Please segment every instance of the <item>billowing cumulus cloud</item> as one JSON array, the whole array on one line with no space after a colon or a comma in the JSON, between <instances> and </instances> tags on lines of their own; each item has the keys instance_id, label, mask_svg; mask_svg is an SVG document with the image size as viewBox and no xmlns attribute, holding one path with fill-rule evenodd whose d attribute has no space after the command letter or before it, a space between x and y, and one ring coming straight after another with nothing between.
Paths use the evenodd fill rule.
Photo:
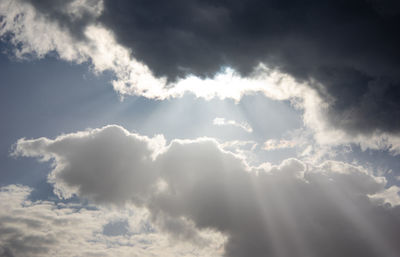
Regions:
<instances>
[{"instance_id":1,"label":"billowing cumulus cloud","mask_svg":"<svg viewBox=\"0 0 400 257\"><path fill-rule=\"evenodd\" d=\"M400 216L398 188L394 187L386 189L386 179L372 175L361 167L335 161L328 161L316 166L293 159L286 160L277 166L266 163L258 167L251 167L240 157L224 150L215 140L205 138L194 140L173 140L167 145L161 136L150 138L131 133L118 126L107 126L103 128L63 135L56 138L22 139L17 142L14 149L14 155L38 158L43 161L51 161L54 167L48 178L60 196L69 197L74 194L107 205L133 204L144 207L149 211L152 223L178 240L187 239L201 245L207 245L207 239L200 235L205 231L216 231L227 237L223 256L368 256L398 256L400 252L398 242L400 227Z\"/></svg>"},{"instance_id":2,"label":"billowing cumulus cloud","mask_svg":"<svg viewBox=\"0 0 400 257\"><path fill-rule=\"evenodd\" d=\"M161 99L179 96L186 92L191 92L200 97L210 98L215 97L240 99L243 94L259 91L279 99L305 96L298 90L271 90L271 86L292 83L291 79L304 83L317 92L322 102L329 106L324 111L324 118L328 126L344 131L348 138L365 138L356 140L359 144L372 135L377 135L378 141L386 136L397 139L400 128L399 115L400 54L398 46L400 42L399 31L400 5L394 0L379 1L336 1L332 0L303 2L291 0L281 1L184 1L115 1L107 0L77 1L35 1L22 0L18 1L3 1L0 6L1 24L1 35L8 37L15 44L17 55L22 56L33 53L39 57L53 51L57 52L62 59L78 62L91 61L95 71L113 70L116 76L113 87L122 94L132 94Z\"/></svg>"},{"instance_id":3,"label":"billowing cumulus cloud","mask_svg":"<svg viewBox=\"0 0 400 257\"><path fill-rule=\"evenodd\" d=\"M26 156L40 156L42 160L56 159L57 166L48 179L55 184L55 188L61 197L68 198L74 193L90 197L99 202L106 202L121 203L135 196L137 203L142 203L153 189L152 187L158 176L152 165L152 159L157 151L161 151L160 147L165 145L164 138L160 136L151 139L134 134L131 134L117 126L110 126L105 128L61 136L54 142L46 138L42 138L35 140L21 140L16 144L15 154ZM72 152L70 147L75 148ZM87 172L82 173L83 169Z\"/></svg>"}]
</instances>

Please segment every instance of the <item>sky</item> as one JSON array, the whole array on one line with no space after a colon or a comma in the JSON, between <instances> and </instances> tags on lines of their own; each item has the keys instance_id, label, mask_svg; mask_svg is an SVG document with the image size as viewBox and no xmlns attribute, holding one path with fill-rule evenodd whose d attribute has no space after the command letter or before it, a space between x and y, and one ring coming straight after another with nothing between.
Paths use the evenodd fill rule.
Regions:
<instances>
[{"instance_id":1,"label":"sky","mask_svg":"<svg viewBox=\"0 0 400 257\"><path fill-rule=\"evenodd\" d=\"M188 1L124 0L2 0L0 6L0 257L49 256L129 256L310 257L331 256L400 257L400 75L400 4L394 0L308 0Z\"/></svg>"}]
</instances>

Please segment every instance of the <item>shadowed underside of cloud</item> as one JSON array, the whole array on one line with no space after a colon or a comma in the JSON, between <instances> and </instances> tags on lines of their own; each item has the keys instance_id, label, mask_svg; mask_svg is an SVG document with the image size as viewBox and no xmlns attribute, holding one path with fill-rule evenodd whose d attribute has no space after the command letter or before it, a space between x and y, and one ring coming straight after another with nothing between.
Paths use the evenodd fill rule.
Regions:
<instances>
[{"instance_id":1,"label":"shadowed underside of cloud","mask_svg":"<svg viewBox=\"0 0 400 257\"><path fill-rule=\"evenodd\" d=\"M150 138L130 133L121 127L113 125L103 128L68 134L53 139L41 138L29 140L21 139L15 144L14 155L18 156L35 157L43 161L52 161L54 168L48 177L59 196L68 197L74 194L102 204L120 205L128 202L147 208L154 223L177 239L186 239L202 244L208 243L199 233L204 230L214 230L226 235L225 256L333 256L399 256L400 250L397 241L400 235L400 216L398 187L385 188L385 178L372 176L362 168L339 162L329 161L315 167L295 159L288 159L278 166L264 164L259 167L249 167L243 159L229 152L224 151L216 141L209 139L185 140L174 140L167 145L161 136Z\"/></svg>"},{"instance_id":2,"label":"shadowed underside of cloud","mask_svg":"<svg viewBox=\"0 0 400 257\"><path fill-rule=\"evenodd\" d=\"M399 75L400 65L400 33L398 24L400 20L400 7L397 1L355 0L264 1L258 0L244 1L154 1L91 0L79 1L22 0L14 3L4 3L2 7L3 23L2 34L14 33L14 42L20 50L24 48L25 52L45 53L54 50L58 52L62 58L79 62L91 60L97 70L111 69L118 74L113 87L122 94L137 94L154 98L162 98L181 95L183 91L191 91L200 96L204 96L195 85L199 80L193 80L193 75L210 78L227 67L234 69L242 76L251 78L253 69L263 62L268 67L290 75L299 81L305 82L319 93L325 103L330 103L326 115L331 126L342 129L351 135L381 132L396 134L400 129L399 119L394 118L400 116L400 79ZM211 93L206 96L240 97L244 91L262 91L261 87L238 88L227 86L225 92L219 92L216 85L212 85ZM39 23L44 20L48 25L45 29L56 29L58 38L48 35L35 45L31 36L40 31L41 25L28 30L29 22ZM166 93L166 81L181 81L188 77L192 79L181 85ZM15 24L30 17L29 12L36 18L21 26ZM110 44L103 44L109 39L100 28L112 34ZM69 45L58 42L62 37L68 37ZM230 89L241 93L227 93ZM49 44L42 46L49 39Z\"/></svg>"}]
</instances>

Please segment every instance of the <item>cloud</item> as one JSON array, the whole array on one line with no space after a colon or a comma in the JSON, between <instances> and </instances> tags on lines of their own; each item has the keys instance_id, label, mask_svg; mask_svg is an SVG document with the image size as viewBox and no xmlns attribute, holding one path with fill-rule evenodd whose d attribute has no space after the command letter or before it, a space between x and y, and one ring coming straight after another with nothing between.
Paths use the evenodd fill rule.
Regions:
<instances>
[{"instance_id":1,"label":"cloud","mask_svg":"<svg viewBox=\"0 0 400 257\"><path fill-rule=\"evenodd\" d=\"M53 139L21 139L15 144L14 155L31 157L51 161L54 167L48 178L60 196L68 197L74 194L107 205L118 205L132 203L146 208L149 212L153 223L179 240L187 239L200 244L207 244L199 233L206 231L216 231L226 236L224 256L384 256L399 256L400 250L397 241L400 229L400 211L395 193L397 187L385 189L386 181L383 177L376 177L361 167L335 161L327 161L319 165L311 165L295 159L287 159L277 166L266 163L258 167L250 167L242 157L224 150L215 140L205 138L193 140L172 140L168 145L159 137L150 138L131 133L119 126L111 125L103 128L63 135Z\"/></svg>"},{"instance_id":2,"label":"cloud","mask_svg":"<svg viewBox=\"0 0 400 257\"><path fill-rule=\"evenodd\" d=\"M164 3L150 4L137 1L104 1L104 11L100 18L101 22L115 33L117 41L136 52L138 59L143 60L156 75L172 79L190 74L211 77L223 67L231 67L243 76L248 76L261 63L286 73L299 80L310 82L309 85L317 90L322 98L331 105L328 117L331 125L356 134L361 132L370 133L378 129L387 132L400 132L400 123L394 117L399 116L399 90L400 78L398 74L400 52L397 46L400 42L399 31L397 24L400 13L400 5L391 1L354 1L344 4L337 1L308 1L304 3L289 0L281 2L253 0L244 2L240 1L186 1L184 5L179 1Z\"/></svg>"},{"instance_id":3,"label":"cloud","mask_svg":"<svg viewBox=\"0 0 400 257\"><path fill-rule=\"evenodd\" d=\"M115 32L102 23L100 17L105 11L103 1L28 1L19 0L15 1L3 1L0 5L0 35L14 45L13 52L18 58L27 59L34 57L43 59L48 54L55 53L63 60L79 63L89 62L94 72L112 71L116 77L112 82L114 89L122 95L138 95L154 99L164 99L174 97L180 97L186 93L191 93L198 97L209 99L216 97L223 99L231 98L237 101L245 94L256 92L262 92L271 97L282 99L287 99L287 93L297 91L293 89L295 83L293 79L284 74L261 65L251 78L243 78L232 69L228 67L219 69L219 72L201 78L191 74L174 82L169 82L166 77L156 77L153 70L137 56L138 52L121 44L115 36Z\"/></svg>"},{"instance_id":4,"label":"cloud","mask_svg":"<svg viewBox=\"0 0 400 257\"><path fill-rule=\"evenodd\" d=\"M392 186L383 192L375 195L371 198L377 198L384 202L384 203L388 203L392 205L400 205L400 194L399 196L400 189L396 186Z\"/></svg>"},{"instance_id":5,"label":"cloud","mask_svg":"<svg viewBox=\"0 0 400 257\"><path fill-rule=\"evenodd\" d=\"M295 142L288 140L283 140L285 139L280 140L270 139L265 142L262 149L268 151L280 149L292 148L295 147Z\"/></svg>"},{"instance_id":6,"label":"cloud","mask_svg":"<svg viewBox=\"0 0 400 257\"><path fill-rule=\"evenodd\" d=\"M304 110L303 119L307 132L303 133L300 137L307 137L319 145L324 147L329 146L334 146L350 144L358 144L363 151L367 149L387 151L393 155L398 155L400 152L400 134L397 132L387 132L380 130L378 130L367 132L361 130L357 132L333 125L330 114L332 111L332 106L328 103L324 102L324 99L317 95L316 92L310 91L304 91L303 97L296 103L297 107ZM299 140L304 141L304 139L296 138ZM342 121L336 121L339 123Z\"/></svg>"},{"instance_id":7,"label":"cloud","mask_svg":"<svg viewBox=\"0 0 400 257\"><path fill-rule=\"evenodd\" d=\"M58 195L65 198L71 197L73 193L90 197L99 202L112 202L120 204L134 196L137 199L132 199L138 204L145 200L146 196L153 190L152 185L159 175L151 168L153 155L165 144L163 137L157 136L152 139L135 134L131 134L122 128L115 126L108 126L102 129L97 129L61 136L54 142L46 138L42 138L35 140L21 140L17 142L15 154L26 156L40 156L42 160L56 159L57 166L48 179L55 184L55 188ZM70 152L70 147L76 148L74 152ZM82 174L82 170L88 171Z\"/></svg>"},{"instance_id":8,"label":"cloud","mask_svg":"<svg viewBox=\"0 0 400 257\"><path fill-rule=\"evenodd\" d=\"M153 98L178 95L190 90L197 95L238 97L238 91L231 93L227 90L213 89L207 93L191 85L187 79L215 84L199 78L212 78L227 66L236 71L243 77L251 77L252 72L262 63L271 69L289 75L299 81L307 82L330 107L327 116L331 125L352 134L380 132L399 133L400 123L391 117L399 116L399 89L400 78L398 74L400 54L398 46L400 42L398 23L400 7L396 1L354 1L344 4L335 0L301 2L289 0L281 2L255 0L243 2L239 1L175 1L151 3L139 1L106 0L80 1L20 1L3 2L1 7L3 19L2 34L8 32L13 33L12 42L19 46L22 53L35 52L41 55L53 50L57 51L63 59L78 61L91 60L96 70L110 69L116 73L115 90L125 94L137 94ZM166 90L166 82L181 81L173 86L174 90ZM253 91L253 86L239 92ZM45 36L38 39L36 35L40 33Z\"/></svg>"},{"instance_id":9,"label":"cloud","mask_svg":"<svg viewBox=\"0 0 400 257\"><path fill-rule=\"evenodd\" d=\"M248 140L249 141L238 140L235 140L231 141L226 141L222 142L219 146L223 149L237 154L237 155L241 155L244 159L248 160L249 159L249 155L254 155L254 151L258 145L259 144L254 141Z\"/></svg>"},{"instance_id":10,"label":"cloud","mask_svg":"<svg viewBox=\"0 0 400 257\"><path fill-rule=\"evenodd\" d=\"M259 92L274 100L289 100L304 111L304 123L315 132L316 141L320 144L336 144L355 143L367 148L388 150L395 155L400 152L399 136L400 124L394 117L399 116L399 59L397 24L400 7L392 1L360 1L341 5L338 1L310 1L300 4L295 1L285 1L279 4L268 1L224 2L190 1L150 4L139 1L103 1L99 0L41 1L18 0L14 1L3 1L0 5L0 36L12 44L14 53L18 58L27 59L34 57L43 58L47 55L56 53L62 60L78 63L88 62L94 72L112 71L115 76L112 82L114 89L122 95L138 95L154 99L181 97L187 92L206 99L217 97L221 99L231 98L238 102L245 95Z\"/></svg>"},{"instance_id":11,"label":"cloud","mask_svg":"<svg viewBox=\"0 0 400 257\"><path fill-rule=\"evenodd\" d=\"M218 117L213 120L213 125L220 126L232 126L240 128L249 133L252 133L253 131L253 130L250 125L244 122L240 123L233 120L227 120L224 118L218 118Z\"/></svg>"},{"instance_id":12,"label":"cloud","mask_svg":"<svg viewBox=\"0 0 400 257\"><path fill-rule=\"evenodd\" d=\"M29 201L28 197L32 189L28 187L19 185L9 185L0 188L0 255L5 257L44 256L75 256L80 257L93 256L193 256L192 253L204 256L218 256L213 248L218 249L219 245L223 242L223 238L215 236L215 241L210 241L210 245L199 247L195 245L174 243L164 234L151 227L148 212L131 206L121 209L95 208L91 206L83 206L79 204L67 204L48 201ZM124 230L116 231L115 226L120 223L124 223Z\"/></svg>"}]
</instances>

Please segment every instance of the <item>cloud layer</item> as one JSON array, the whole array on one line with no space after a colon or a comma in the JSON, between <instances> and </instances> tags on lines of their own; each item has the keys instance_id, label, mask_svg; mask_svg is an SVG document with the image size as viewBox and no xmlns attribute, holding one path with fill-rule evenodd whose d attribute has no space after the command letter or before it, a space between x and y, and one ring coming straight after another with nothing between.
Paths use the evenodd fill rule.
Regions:
<instances>
[{"instance_id":1,"label":"cloud layer","mask_svg":"<svg viewBox=\"0 0 400 257\"><path fill-rule=\"evenodd\" d=\"M278 77L285 78L289 75L317 91L319 96L329 107L324 113L329 126L340 129L353 137L363 133L369 136L374 133L398 134L400 127L398 120L393 118L399 116L399 89L400 79L398 72L400 67L399 32L400 7L396 1L360 1L313 1L301 2L292 0L282 1L201 1L179 1L159 2L95 0L91 1L35 1L22 0L18 1L3 1L0 8L2 18L1 35L8 37L15 46L17 55L21 57L32 53L42 58L46 53L56 51L62 59L78 62L90 61L96 71L112 70L116 75L113 87L122 94L132 94L161 99L180 96L185 92L191 92L198 96L208 98L215 97L240 99L243 94L258 91L283 99L305 96L287 90L271 93L270 84L279 84L279 78L269 78L271 70L279 73ZM232 77L227 67L239 73ZM269 68L259 70L260 64L265 64Z\"/></svg>"},{"instance_id":2,"label":"cloud layer","mask_svg":"<svg viewBox=\"0 0 400 257\"><path fill-rule=\"evenodd\" d=\"M339 256L394 257L400 255L400 189L365 168L336 161L326 161L320 164L288 159L277 165L264 163L256 167L249 165L241 148L231 152L226 149L238 147L255 149L257 143L251 140L220 143L214 139L173 140L167 143L162 135L150 137L132 133L119 126L111 125L101 128L65 134L55 138L20 139L15 144L12 155L32 158L52 164L48 178L57 196L66 200L76 196L98 205L94 209L49 201L29 202L30 188L16 185L0 188L0 256L80 256L107 254L111 256L152 255L241 257L246 256L298 257ZM241 100L244 95L260 93L275 100L286 100L303 111L304 127L291 133L288 140L267 140L263 150L305 147L301 155L311 159L310 155L322 149L321 157L332 149L321 147L357 142L364 149L387 150L394 154L400 154L400 90L400 64L399 37L400 6L396 1L356 0L219 1L197 0L180 1L60 0L6 0L0 2L0 38L7 42L6 49L19 59L43 58L52 56L78 64L87 63L94 73L111 71L113 78L112 85L121 96L134 95L163 100L191 93L197 97ZM220 126L234 126L251 133L252 129L248 124L217 118L213 124ZM176 248L168 244L168 239L184 244ZM113 208L127 212L122 214L113 213Z\"/></svg>"},{"instance_id":3,"label":"cloud layer","mask_svg":"<svg viewBox=\"0 0 400 257\"><path fill-rule=\"evenodd\" d=\"M150 212L152 221L160 228L178 239L186 239L199 244L207 244L207 240L199 234L203 231L212 230L224 234L227 238L224 256L398 256L400 251L397 241L400 229L399 197L397 187L385 189L386 179L371 175L362 168L339 162L329 161L315 167L295 159L289 159L276 166L265 163L259 167L249 167L243 159L229 152L224 151L216 141L209 139L185 140L174 140L167 145L161 136L150 138L131 133L120 127L113 125L102 128L69 134L52 139L42 138L29 140L21 139L15 144L14 155L39 158L44 161L52 161L54 168L48 177L59 196L68 197L74 194L107 205L118 205L132 203L144 207Z\"/></svg>"},{"instance_id":4,"label":"cloud layer","mask_svg":"<svg viewBox=\"0 0 400 257\"><path fill-rule=\"evenodd\" d=\"M204 256L218 256L216 250L224 240L215 236L215 242L210 241L210 247L199 247L195 245L174 243L164 234L160 233L150 225L148 212L130 206L123 209L96 208L79 204L67 204L50 201L33 201L28 200L31 188L19 185L10 185L0 188L0 257L20 257L31 256L35 257L72 256L82 257L91 256L127 256L193 256L193 253ZM123 225L123 229L117 229L118 224ZM114 228L112 232L110 226Z\"/></svg>"}]
</instances>

